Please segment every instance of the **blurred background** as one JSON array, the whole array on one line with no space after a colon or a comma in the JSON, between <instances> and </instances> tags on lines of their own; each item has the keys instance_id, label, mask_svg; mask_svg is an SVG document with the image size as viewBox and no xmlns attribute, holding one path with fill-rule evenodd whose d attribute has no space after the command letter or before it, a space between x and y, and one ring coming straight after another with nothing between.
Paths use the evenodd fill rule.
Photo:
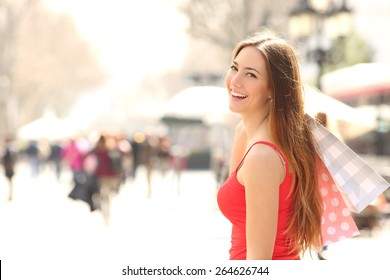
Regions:
<instances>
[{"instance_id":1,"label":"blurred background","mask_svg":"<svg viewBox=\"0 0 390 280\"><path fill-rule=\"evenodd\" d=\"M13 176L0 174L1 223L8 228L6 252L12 252L19 241L15 231L35 228L33 221L37 221L38 227L46 227L45 221L51 214L56 224L70 232L81 226L86 232L103 230L122 231L118 240L125 240L125 221L140 222L145 220L132 215L142 209L152 231L160 231L162 213L170 213L171 227L177 219L195 231L182 232L189 240L203 238L202 244L218 247L216 257L227 258L230 228L215 206L215 193L226 175L233 130L239 118L228 111L224 88L224 77L229 67L231 52L236 42L256 31L272 32L282 35L294 44L300 61L302 76L307 86L306 107L309 114L326 113L334 133L367 161L386 179L390 177L390 43L387 33L390 22L390 2L386 0L293 0L289 1L241 0L147 0L143 1L105 0L0 0L0 151L4 158L14 156ZM100 225L98 209L88 213L86 202L67 197L75 186L72 166L65 152L75 142L79 153L85 153L94 147L100 134L109 137L122 154L121 181L112 201L112 221L106 226ZM386 192L372 215L362 215L361 229L377 230L373 236L390 239L386 224L389 197ZM30 211L29 223L14 223L16 219L25 219L21 212ZM106 233L100 233L98 243L108 239ZM203 246L188 250L199 250L199 256L204 255ZM374 224L367 223L366 218L376 219Z\"/></svg>"}]
</instances>

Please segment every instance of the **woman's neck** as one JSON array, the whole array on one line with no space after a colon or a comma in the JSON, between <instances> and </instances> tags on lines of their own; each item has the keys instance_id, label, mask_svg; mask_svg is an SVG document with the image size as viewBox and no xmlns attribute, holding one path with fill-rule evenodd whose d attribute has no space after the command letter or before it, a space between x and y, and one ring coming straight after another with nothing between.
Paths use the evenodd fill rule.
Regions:
<instances>
[{"instance_id":1,"label":"woman's neck","mask_svg":"<svg viewBox=\"0 0 390 280\"><path fill-rule=\"evenodd\" d=\"M247 135L248 143L249 145L257 141L267 141L272 142L272 139L269 133L268 124L268 117L259 118L255 118L251 117L252 118L243 118L243 123L244 121L245 128Z\"/></svg>"}]
</instances>

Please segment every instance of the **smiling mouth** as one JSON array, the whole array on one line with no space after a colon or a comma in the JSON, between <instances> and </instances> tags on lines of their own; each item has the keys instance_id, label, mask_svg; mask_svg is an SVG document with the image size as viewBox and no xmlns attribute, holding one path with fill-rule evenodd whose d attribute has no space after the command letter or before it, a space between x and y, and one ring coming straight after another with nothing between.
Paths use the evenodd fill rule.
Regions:
<instances>
[{"instance_id":1,"label":"smiling mouth","mask_svg":"<svg viewBox=\"0 0 390 280\"><path fill-rule=\"evenodd\" d=\"M233 98L242 99L244 99L248 97L248 95L246 95L232 91L231 94Z\"/></svg>"}]
</instances>

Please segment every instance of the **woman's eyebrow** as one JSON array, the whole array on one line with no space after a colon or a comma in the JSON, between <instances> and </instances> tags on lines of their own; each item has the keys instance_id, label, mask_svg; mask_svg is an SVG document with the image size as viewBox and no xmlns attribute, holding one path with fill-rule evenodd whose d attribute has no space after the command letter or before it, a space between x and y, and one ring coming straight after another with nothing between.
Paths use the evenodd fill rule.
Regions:
<instances>
[{"instance_id":1,"label":"woman's eyebrow","mask_svg":"<svg viewBox=\"0 0 390 280\"><path fill-rule=\"evenodd\" d=\"M257 72L260 76L260 72L254 68L252 67L246 67L243 69L251 70ZM233 64L236 66L238 66L238 63L235 61L233 61Z\"/></svg>"}]
</instances>

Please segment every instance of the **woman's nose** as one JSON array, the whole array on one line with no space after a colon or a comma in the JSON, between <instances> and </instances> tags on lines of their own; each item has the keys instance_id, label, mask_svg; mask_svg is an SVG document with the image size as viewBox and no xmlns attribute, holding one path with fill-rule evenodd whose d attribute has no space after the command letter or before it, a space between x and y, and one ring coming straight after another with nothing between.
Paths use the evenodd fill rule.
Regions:
<instances>
[{"instance_id":1,"label":"woman's nose","mask_svg":"<svg viewBox=\"0 0 390 280\"><path fill-rule=\"evenodd\" d=\"M241 86L242 83L241 78L238 72L237 72L233 74L232 73L231 81L230 81L232 85L237 86L237 87Z\"/></svg>"}]
</instances>

